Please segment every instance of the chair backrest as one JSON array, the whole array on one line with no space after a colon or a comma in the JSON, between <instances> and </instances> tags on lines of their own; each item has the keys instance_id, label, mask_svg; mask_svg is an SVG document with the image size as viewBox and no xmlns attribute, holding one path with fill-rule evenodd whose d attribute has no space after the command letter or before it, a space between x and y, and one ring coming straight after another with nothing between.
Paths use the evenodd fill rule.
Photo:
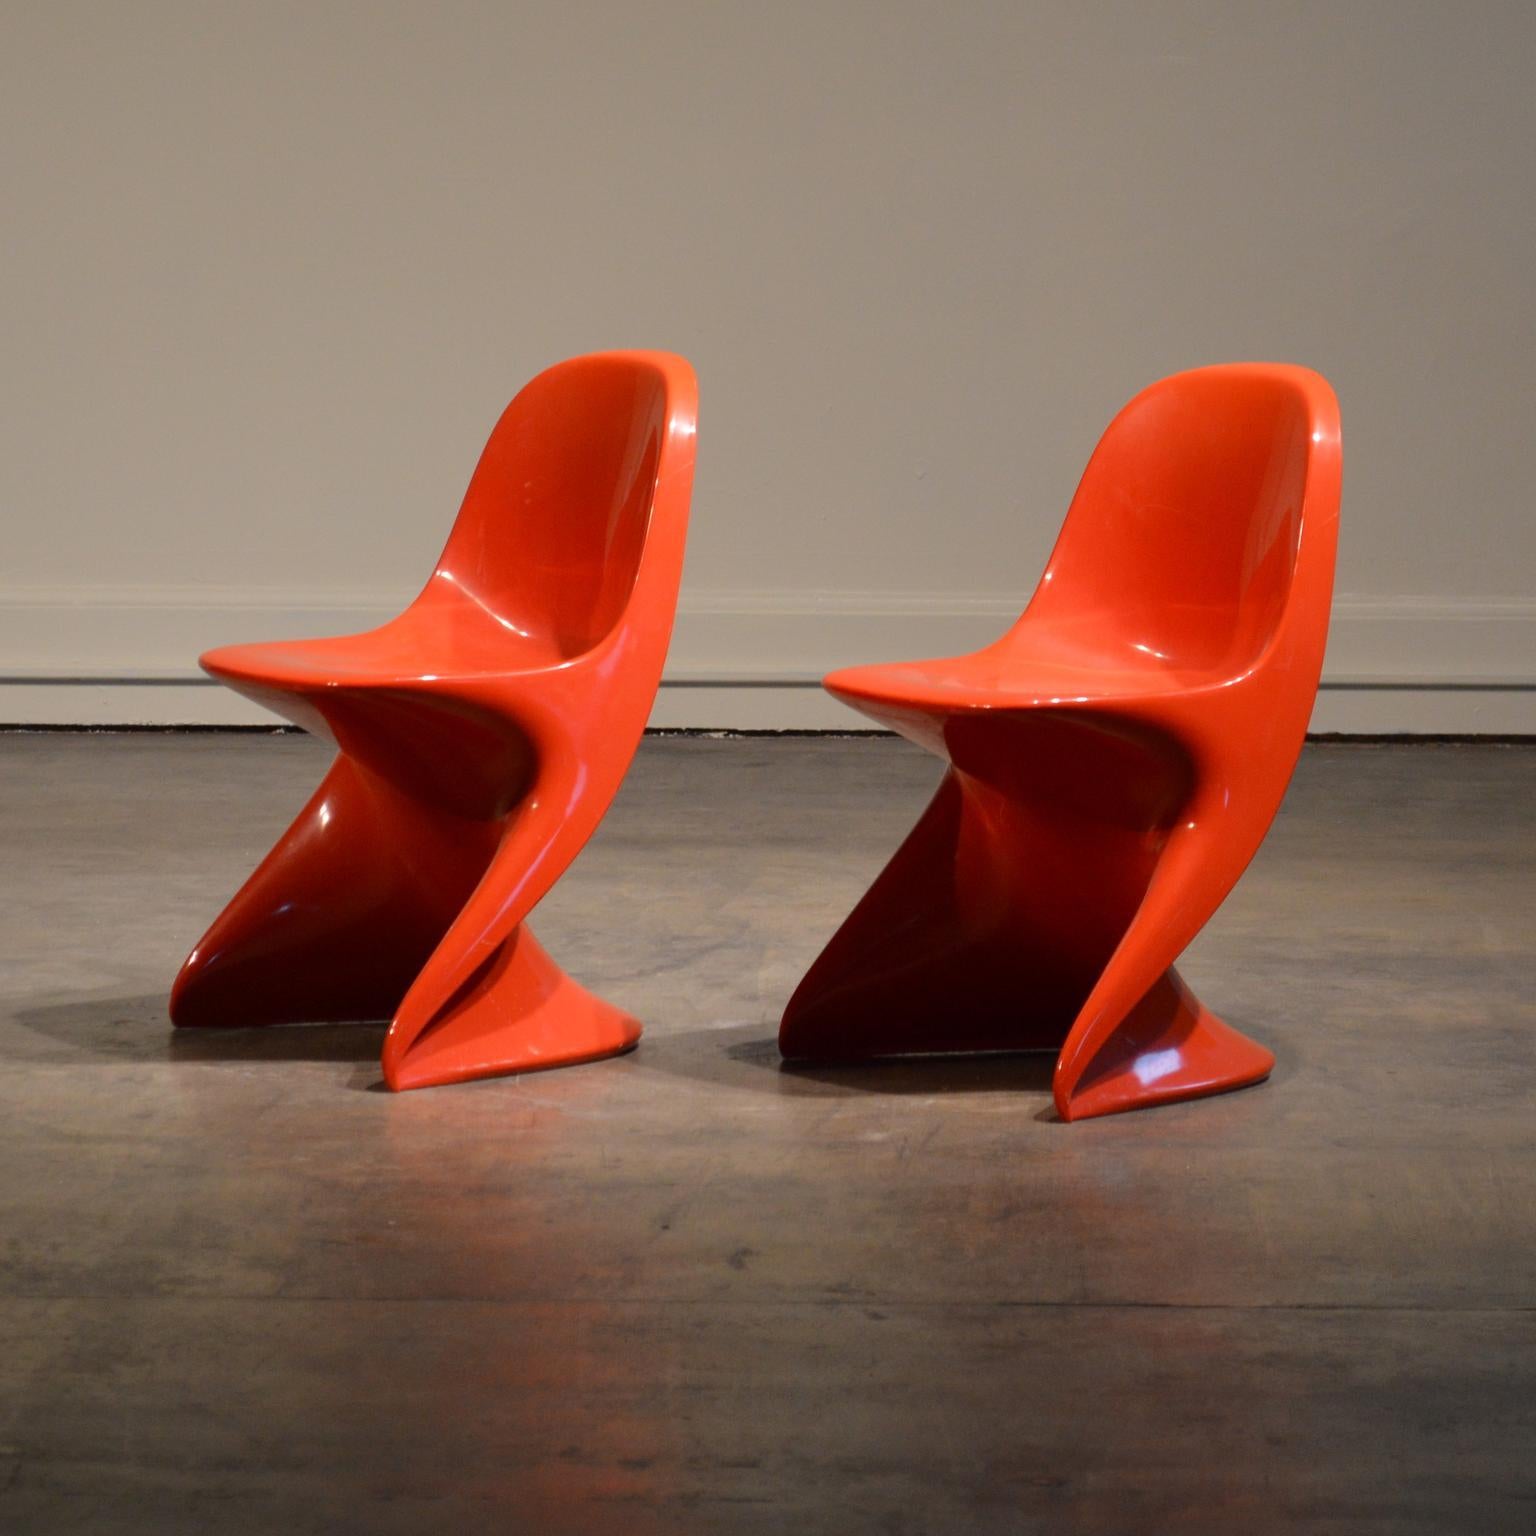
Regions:
<instances>
[{"instance_id":1,"label":"chair backrest","mask_svg":"<svg viewBox=\"0 0 1536 1536\"><path fill-rule=\"evenodd\" d=\"M1089 462L1042 582L1020 626L1047 624L1076 649L1127 664L1216 673L1238 671L1258 658L1282 622L1296 569L1313 447L1325 441L1337 452L1337 406L1326 380L1307 370L1281 365L1241 364L1199 369L1163 379L1134 398L1111 423Z\"/></svg>"},{"instance_id":2,"label":"chair backrest","mask_svg":"<svg viewBox=\"0 0 1536 1536\"><path fill-rule=\"evenodd\" d=\"M635 583L650 528L660 462L680 377L692 385L688 364L667 354L613 353L574 358L539 374L512 400L487 441L429 591L445 579L534 646L557 657L576 657L598 644L621 618Z\"/></svg>"}]
</instances>

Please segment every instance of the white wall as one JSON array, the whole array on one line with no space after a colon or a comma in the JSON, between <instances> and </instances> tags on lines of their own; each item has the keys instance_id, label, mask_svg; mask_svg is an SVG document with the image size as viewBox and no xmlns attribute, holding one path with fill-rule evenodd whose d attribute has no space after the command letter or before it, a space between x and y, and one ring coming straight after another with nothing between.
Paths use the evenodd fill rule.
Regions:
<instances>
[{"instance_id":1,"label":"white wall","mask_svg":"<svg viewBox=\"0 0 1536 1536\"><path fill-rule=\"evenodd\" d=\"M557 357L608 346L659 345L688 353L702 375L701 457L683 609L670 676L683 682L806 681L830 664L958 649L991 637L1027 597L1095 437L1124 398L1158 375L1203 362L1256 357L1302 361L1330 375L1345 407L1346 497L1330 683L1321 705L1319 728L1536 730L1535 154L1536 5L1347 0L1324 4L653 0L646 4L9 3L0 6L0 520L0 720L250 718L214 687L178 687L205 644L351 627L393 611L427 573L489 424L523 380ZM700 724L856 723L812 690L668 688L656 720Z\"/></svg>"}]
</instances>

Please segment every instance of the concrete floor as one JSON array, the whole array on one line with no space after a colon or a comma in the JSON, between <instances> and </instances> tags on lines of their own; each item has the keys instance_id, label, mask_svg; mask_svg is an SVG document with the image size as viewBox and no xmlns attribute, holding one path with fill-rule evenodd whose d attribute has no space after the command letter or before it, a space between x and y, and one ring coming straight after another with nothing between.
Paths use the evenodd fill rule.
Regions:
<instances>
[{"instance_id":1,"label":"concrete floor","mask_svg":"<svg viewBox=\"0 0 1536 1536\"><path fill-rule=\"evenodd\" d=\"M1050 1118L1046 1067L1024 1058L788 1073L772 1042L791 985L925 803L937 766L894 740L649 740L610 820L534 922L543 943L576 975L647 1021L633 1056L537 1076L394 1096L378 1090L378 1028L320 1028L173 1037L163 998L181 954L309 792L326 757L295 737L4 736L0 756L0 1532L723 1533L1531 1532L1536 1529L1536 1021L1532 966L1535 749L1312 747L1269 844L1183 968L1206 1001L1279 1054L1270 1084L1224 1098L1065 1127Z\"/></svg>"}]
</instances>

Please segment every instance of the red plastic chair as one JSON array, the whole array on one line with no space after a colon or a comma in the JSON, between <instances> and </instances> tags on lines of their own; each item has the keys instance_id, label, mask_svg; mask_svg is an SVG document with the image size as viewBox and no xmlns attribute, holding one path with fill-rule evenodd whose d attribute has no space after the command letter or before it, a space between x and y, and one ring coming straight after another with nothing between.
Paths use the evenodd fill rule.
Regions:
<instances>
[{"instance_id":1,"label":"red plastic chair","mask_svg":"<svg viewBox=\"0 0 1536 1536\"><path fill-rule=\"evenodd\" d=\"M1336 547L1342 457L1337 402L1323 377L1295 367L1252 364L1201 369L1167 378L1139 395L1114 420L1091 459L1041 583L1019 622L997 642L967 657L841 670L825 680L830 692L951 764L925 815L801 982L783 1018L779 1046L788 1059L847 1061L908 1053L1025 1049L1055 1050L1054 1105L1066 1121L1233 1089L1267 1077L1274 1057L1205 1010L1171 965L1238 880L1274 818L1303 742L1323 660Z\"/></svg>"},{"instance_id":2,"label":"red plastic chair","mask_svg":"<svg viewBox=\"0 0 1536 1536\"><path fill-rule=\"evenodd\" d=\"M392 1019L383 1054L384 1079L394 1090L594 1059L632 1047L641 1026L567 977L535 942L524 921L596 829L631 762L659 684L680 582L695 453L696 381L688 362L671 354L636 352L579 357L540 374L512 402L491 434L442 557L424 591L401 616L370 633L318 640L221 648L201 658L212 676L337 745L340 752L312 800L187 958L171 992L171 1017L179 1027Z\"/></svg>"}]
</instances>

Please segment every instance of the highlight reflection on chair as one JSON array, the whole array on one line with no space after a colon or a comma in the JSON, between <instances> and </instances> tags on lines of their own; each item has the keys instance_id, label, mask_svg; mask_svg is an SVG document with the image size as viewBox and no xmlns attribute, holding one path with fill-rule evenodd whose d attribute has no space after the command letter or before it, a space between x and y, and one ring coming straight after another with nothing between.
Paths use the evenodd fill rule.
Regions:
<instances>
[{"instance_id":1,"label":"highlight reflection on chair","mask_svg":"<svg viewBox=\"0 0 1536 1536\"><path fill-rule=\"evenodd\" d=\"M397 1089L594 1059L632 1046L641 1026L567 977L535 942L524 921L598 826L633 757L659 683L680 581L695 448L696 382L686 361L666 353L609 353L570 360L536 377L508 407L488 441L443 554L422 595L398 618L369 633L319 640L222 648L201 658L212 676L339 746L339 754L308 805L187 958L172 990L171 1017L181 1027L392 1019L382 1058L386 1082Z\"/></svg>"},{"instance_id":2,"label":"highlight reflection on chair","mask_svg":"<svg viewBox=\"0 0 1536 1536\"><path fill-rule=\"evenodd\" d=\"M1251 860L1275 814L1303 743L1323 660L1336 546L1341 470L1338 405L1325 379L1302 368L1254 364L1206 368L1167 378L1136 397L1111 424L1088 466L1042 580L1021 619L998 642L966 657L840 670L825 680L832 694L947 760L950 767L924 816L803 979L784 1014L779 1043L786 1058L847 1061L905 1053L1041 1048L1055 1050L1054 1104L1067 1121L1235 1088L1267 1077L1274 1057L1205 1010L1172 966Z\"/></svg>"}]
</instances>

